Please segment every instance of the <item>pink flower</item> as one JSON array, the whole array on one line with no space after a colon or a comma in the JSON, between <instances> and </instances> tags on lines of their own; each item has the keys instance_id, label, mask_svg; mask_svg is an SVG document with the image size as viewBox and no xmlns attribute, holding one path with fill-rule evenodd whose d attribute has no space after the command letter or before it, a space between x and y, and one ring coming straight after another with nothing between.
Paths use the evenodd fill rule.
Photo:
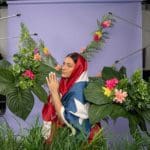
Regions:
<instances>
[{"instance_id":1,"label":"pink flower","mask_svg":"<svg viewBox=\"0 0 150 150\"><path fill-rule=\"evenodd\" d=\"M124 102L126 97L128 96L127 92L123 92L122 89L118 90L119 89L115 89L115 98L112 100L115 101L117 103L123 103Z\"/></svg>"},{"instance_id":2,"label":"pink flower","mask_svg":"<svg viewBox=\"0 0 150 150\"><path fill-rule=\"evenodd\" d=\"M38 48L35 48L34 50L34 54L35 54L39 53Z\"/></svg>"},{"instance_id":3,"label":"pink flower","mask_svg":"<svg viewBox=\"0 0 150 150\"><path fill-rule=\"evenodd\" d=\"M115 88L118 83L119 82L117 78L113 78L109 80L106 80L106 82L105 86L111 90Z\"/></svg>"},{"instance_id":4,"label":"pink flower","mask_svg":"<svg viewBox=\"0 0 150 150\"><path fill-rule=\"evenodd\" d=\"M41 61L41 55L39 53L35 53L37 54L34 54L34 60L39 61Z\"/></svg>"},{"instance_id":5,"label":"pink flower","mask_svg":"<svg viewBox=\"0 0 150 150\"><path fill-rule=\"evenodd\" d=\"M102 21L101 25L103 28L107 28L110 27L112 22L110 21L112 20L107 20L103 22Z\"/></svg>"},{"instance_id":6,"label":"pink flower","mask_svg":"<svg viewBox=\"0 0 150 150\"><path fill-rule=\"evenodd\" d=\"M30 78L32 81L35 77L34 73L30 70L25 70L25 71L22 75L22 76Z\"/></svg>"}]
</instances>

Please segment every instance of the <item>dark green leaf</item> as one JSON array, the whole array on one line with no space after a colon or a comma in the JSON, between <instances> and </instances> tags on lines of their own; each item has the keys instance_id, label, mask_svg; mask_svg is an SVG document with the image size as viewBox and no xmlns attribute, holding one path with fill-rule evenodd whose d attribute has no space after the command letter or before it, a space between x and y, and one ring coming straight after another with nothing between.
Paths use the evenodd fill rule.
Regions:
<instances>
[{"instance_id":1,"label":"dark green leaf","mask_svg":"<svg viewBox=\"0 0 150 150\"><path fill-rule=\"evenodd\" d=\"M126 117L127 118L129 114L130 113L126 111L123 106L122 106L118 104L117 104L113 103L115 104L111 104L110 103L109 108L106 109L110 109L111 112L110 117L113 119L115 119L119 117Z\"/></svg>"},{"instance_id":2,"label":"dark green leaf","mask_svg":"<svg viewBox=\"0 0 150 150\"><path fill-rule=\"evenodd\" d=\"M33 107L34 103L34 98L31 92L32 91L27 90L23 90L18 88L12 88L7 95L7 103L8 107L12 113L13 113L24 120L27 118L31 111Z\"/></svg>"},{"instance_id":3,"label":"dark green leaf","mask_svg":"<svg viewBox=\"0 0 150 150\"><path fill-rule=\"evenodd\" d=\"M37 84L32 88L33 93L43 102L47 102L47 97L48 97L46 92L42 86Z\"/></svg>"},{"instance_id":4,"label":"dark green leaf","mask_svg":"<svg viewBox=\"0 0 150 150\"><path fill-rule=\"evenodd\" d=\"M135 132L136 133L138 129L139 118L135 115L131 115L128 117L129 123L130 132L134 137Z\"/></svg>"},{"instance_id":5,"label":"dark green leaf","mask_svg":"<svg viewBox=\"0 0 150 150\"><path fill-rule=\"evenodd\" d=\"M84 91L85 95L85 96L87 100L88 101L95 104L99 105L107 103L111 102L110 101L106 96L105 97L102 90L102 86L101 83L102 85L102 80L99 80L92 82L93 81L89 82L89 83L87 87L86 87Z\"/></svg>"},{"instance_id":6,"label":"dark green leaf","mask_svg":"<svg viewBox=\"0 0 150 150\"><path fill-rule=\"evenodd\" d=\"M10 62L6 61L8 60L2 59L4 60L0 60L0 68L9 68L11 66Z\"/></svg>"},{"instance_id":7,"label":"dark green leaf","mask_svg":"<svg viewBox=\"0 0 150 150\"><path fill-rule=\"evenodd\" d=\"M126 77L127 76L126 72L126 68L123 66L122 66L119 71L120 73Z\"/></svg>"},{"instance_id":8,"label":"dark green leaf","mask_svg":"<svg viewBox=\"0 0 150 150\"><path fill-rule=\"evenodd\" d=\"M124 117L128 118L129 113L121 106L119 104L115 104L109 103L111 104L98 105L94 105L94 104L90 106L89 113L90 122L93 124L100 121L101 120L106 118L109 117L113 119L117 119L119 117Z\"/></svg>"},{"instance_id":9,"label":"dark green leaf","mask_svg":"<svg viewBox=\"0 0 150 150\"><path fill-rule=\"evenodd\" d=\"M123 76L122 72L116 71L115 68L111 67L104 67L102 71L102 77L105 81L106 80L116 77L118 79L119 79L123 78L124 74Z\"/></svg>"},{"instance_id":10,"label":"dark green leaf","mask_svg":"<svg viewBox=\"0 0 150 150\"><path fill-rule=\"evenodd\" d=\"M60 77L60 72L55 70L54 68L49 66L45 64L41 64L39 68L38 67L38 72L41 72L36 75L37 81L37 83L42 85L43 84L46 82L46 76L48 76L50 72L55 72L58 77Z\"/></svg>"},{"instance_id":11,"label":"dark green leaf","mask_svg":"<svg viewBox=\"0 0 150 150\"><path fill-rule=\"evenodd\" d=\"M57 62L55 58L50 55L51 56L43 57L43 60L44 64L49 65L47 66L53 67L57 65Z\"/></svg>"},{"instance_id":12,"label":"dark green leaf","mask_svg":"<svg viewBox=\"0 0 150 150\"><path fill-rule=\"evenodd\" d=\"M140 112L142 113L141 114L145 120L149 122L150 124L150 109L149 109L145 111Z\"/></svg>"},{"instance_id":13,"label":"dark green leaf","mask_svg":"<svg viewBox=\"0 0 150 150\"><path fill-rule=\"evenodd\" d=\"M8 69L2 68L0 68L0 93L3 91L7 91L10 87L14 86L15 82L15 79L12 73L12 71L11 73Z\"/></svg>"},{"instance_id":14,"label":"dark green leaf","mask_svg":"<svg viewBox=\"0 0 150 150\"><path fill-rule=\"evenodd\" d=\"M139 125L140 129L145 132L148 133L148 132L145 120L142 118L141 118L138 125Z\"/></svg>"},{"instance_id":15,"label":"dark green leaf","mask_svg":"<svg viewBox=\"0 0 150 150\"><path fill-rule=\"evenodd\" d=\"M101 121L102 119L106 117L110 114L108 110L107 112L107 105L100 106L98 105L91 104L89 110L89 119L91 124L94 124Z\"/></svg>"}]
</instances>

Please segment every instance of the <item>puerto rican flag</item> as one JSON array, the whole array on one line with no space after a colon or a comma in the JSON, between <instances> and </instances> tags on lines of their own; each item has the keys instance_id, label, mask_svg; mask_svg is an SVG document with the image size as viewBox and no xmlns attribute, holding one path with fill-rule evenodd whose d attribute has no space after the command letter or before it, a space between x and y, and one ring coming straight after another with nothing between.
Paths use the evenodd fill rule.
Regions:
<instances>
[{"instance_id":1,"label":"puerto rican flag","mask_svg":"<svg viewBox=\"0 0 150 150\"><path fill-rule=\"evenodd\" d=\"M71 128L72 132L73 135L74 133L75 135L76 131L80 131L86 134L87 135L89 134L91 126L89 122L88 115L89 104L86 100L84 94L84 89L87 85L88 81L87 71L84 71L77 80L67 93L62 97L62 102L63 106L61 110L61 115L63 119L63 120L67 126Z\"/></svg>"}]
</instances>

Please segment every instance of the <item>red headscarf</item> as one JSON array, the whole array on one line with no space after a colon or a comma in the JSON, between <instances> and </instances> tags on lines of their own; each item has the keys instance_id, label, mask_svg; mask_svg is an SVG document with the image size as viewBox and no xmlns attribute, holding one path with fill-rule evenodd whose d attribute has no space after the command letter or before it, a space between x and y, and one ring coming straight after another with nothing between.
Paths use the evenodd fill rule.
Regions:
<instances>
[{"instance_id":1,"label":"red headscarf","mask_svg":"<svg viewBox=\"0 0 150 150\"><path fill-rule=\"evenodd\" d=\"M84 57L77 53L76 53L78 56L76 64L74 69L70 77L66 79L67 78L61 78L60 82L60 86L59 89L61 94L63 95L72 87L75 82L80 76L83 72L87 70L87 62Z\"/></svg>"},{"instance_id":2,"label":"red headscarf","mask_svg":"<svg viewBox=\"0 0 150 150\"><path fill-rule=\"evenodd\" d=\"M61 78L60 83L59 90L62 95L62 96L68 92L71 87L72 87L75 82L80 76L83 72L87 70L87 62L84 57L77 53L76 54L78 55L76 65L75 63L75 67L70 77L66 79L67 78ZM42 116L44 121L50 121L55 122L57 121L57 117L55 109L53 105L50 101L50 95L48 98L48 103L44 105L42 112Z\"/></svg>"}]
</instances>

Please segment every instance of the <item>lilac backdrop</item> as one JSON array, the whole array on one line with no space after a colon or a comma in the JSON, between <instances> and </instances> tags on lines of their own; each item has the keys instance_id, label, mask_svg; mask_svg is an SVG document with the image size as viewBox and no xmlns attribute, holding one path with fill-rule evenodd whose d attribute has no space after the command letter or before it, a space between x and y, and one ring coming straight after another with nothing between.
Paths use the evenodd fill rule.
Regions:
<instances>
[{"instance_id":1,"label":"lilac backdrop","mask_svg":"<svg viewBox=\"0 0 150 150\"><path fill-rule=\"evenodd\" d=\"M91 33L96 29L97 25L96 20L101 18L105 13L111 12L116 15L127 19L141 26L141 5L140 1L132 0L125 1L121 0L111 1L106 0L104 1L100 0L94 1L85 0L79 1L72 1L54 0L56 1L48 0L44 1L40 0L12 1L8 1L8 14L10 15L18 13L22 13L21 17L12 18L8 20L8 36L11 37L16 36L20 34L20 23L24 22L30 31L32 33L36 32L39 36L34 39L38 41L40 37L45 43L45 44L50 50L50 51L60 64L61 63L65 55L73 51L77 51L80 52L80 48L85 47L92 39ZM130 24L116 18L117 21L112 29L109 30L109 38L103 48L100 52L96 54L89 64L89 75L92 76L98 73L105 66L109 66L113 64L115 60L125 56L134 51L141 48L142 44L142 38L140 29L131 25ZM7 109L5 116L9 124L14 130L15 132L19 131L20 125L24 128L29 127L35 119L35 116L41 116L42 103L35 97L35 102L34 107L32 111L26 121L22 121L22 120L15 116ZM120 62L117 66L124 65L127 67L129 77L133 73L135 69L142 67L142 58L141 53L138 53ZM116 131L124 134L128 129L127 121L121 117L114 126L110 121L109 127ZM8 40L7 55L7 59L12 61L12 55L18 51L18 38Z\"/></svg>"}]
</instances>

